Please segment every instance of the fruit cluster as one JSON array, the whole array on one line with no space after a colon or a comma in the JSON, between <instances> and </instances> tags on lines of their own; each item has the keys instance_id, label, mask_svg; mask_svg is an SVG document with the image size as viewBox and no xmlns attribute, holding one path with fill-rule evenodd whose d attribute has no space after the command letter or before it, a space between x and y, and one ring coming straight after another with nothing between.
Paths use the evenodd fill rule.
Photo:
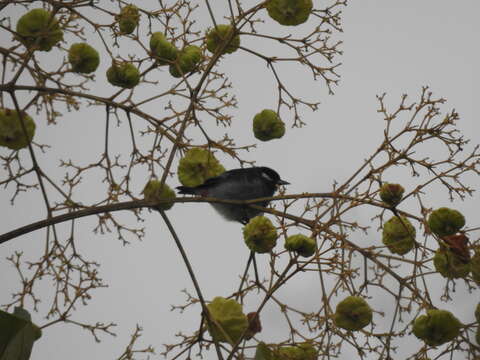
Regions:
<instances>
[{"instance_id":1,"label":"fruit cluster","mask_svg":"<svg viewBox=\"0 0 480 360\"><path fill-rule=\"evenodd\" d=\"M290 26L294 26L299 25L307 21L312 11L313 5L312 0L269 0L266 4L266 8L268 13L270 17L282 25Z\"/></svg>"},{"instance_id":2,"label":"fruit cluster","mask_svg":"<svg viewBox=\"0 0 480 360\"><path fill-rule=\"evenodd\" d=\"M361 296L349 296L343 300L337 305L334 317L334 321L335 325L341 328L352 331L358 331L372 322L372 310L366 301Z\"/></svg>"},{"instance_id":3,"label":"fruit cluster","mask_svg":"<svg viewBox=\"0 0 480 360\"><path fill-rule=\"evenodd\" d=\"M265 109L259 113L254 116L253 123L253 131L256 138L262 141L267 141L280 138L284 135L285 131L285 125L278 115L275 111L269 109Z\"/></svg>"},{"instance_id":4,"label":"fruit cluster","mask_svg":"<svg viewBox=\"0 0 480 360\"><path fill-rule=\"evenodd\" d=\"M243 231L244 240L249 249L257 253L267 253L271 251L276 245L277 237L278 237L276 229L273 225L269 219L263 216L257 216L252 218L244 228Z\"/></svg>"},{"instance_id":5,"label":"fruit cluster","mask_svg":"<svg viewBox=\"0 0 480 360\"><path fill-rule=\"evenodd\" d=\"M98 68L100 61L99 53L94 48L89 45L85 43L75 43L70 47L68 55L68 60L72 67L72 71L79 73L92 73Z\"/></svg>"},{"instance_id":6,"label":"fruit cluster","mask_svg":"<svg viewBox=\"0 0 480 360\"><path fill-rule=\"evenodd\" d=\"M284 246L286 250L295 252L299 255L303 257L309 257L314 254L316 249L316 245L315 240L311 238L301 234L296 234L298 235L293 235L288 237L285 242Z\"/></svg>"},{"instance_id":7,"label":"fruit cluster","mask_svg":"<svg viewBox=\"0 0 480 360\"><path fill-rule=\"evenodd\" d=\"M115 63L107 70L107 79L112 85L124 88L132 88L136 86L139 82L140 78L140 74L138 69L132 64L128 62L124 62L119 64Z\"/></svg>"},{"instance_id":8,"label":"fruit cluster","mask_svg":"<svg viewBox=\"0 0 480 360\"><path fill-rule=\"evenodd\" d=\"M139 25L140 15L138 8L134 5L130 4L125 6L121 9L120 14L116 16L117 23L122 34L131 34L135 29Z\"/></svg>"},{"instance_id":9,"label":"fruit cluster","mask_svg":"<svg viewBox=\"0 0 480 360\"><path fill-rule=\"evenodd\" d=\"M382 241L392 253L403 255L413 249L415 245L415 240L416 230L407 218L402 216L400 217L394 216L384 223L383 230Z\"/></svg>"},{"instance_id":10,"label":"fruit cluster","mask_svg":"<svg viewBox=\"0 0 480 360\"><path fill-rule=\"evenodd\" d=\"M185 153L184 157L180 160L177 172L178 178L181 184L185 186L194 187L204 183L209 178L217 176L226 171L225 169L209 150L201 148L192 148Z\"/></svg>"},{"instance_id":11,"label":"fruit cluster","mask_svg":"<svg viewBox=\"0 0 480 360\"><path fill-rule=\"evenodd\" d=\"M160 181L155 179L148 181L143 191L144 196L145 200L153 202L162 202L156 206L156 209L164 211L168 210L172 208L174 204L174 202L168 200L174 200L176 197L175 193L168 185L164 184L162 185Z\"/></svg>"},{"instance_id":12,"label":"fruit cluster","mask_svg":"<svg viewBox=\"0 0 480 360\"><path fill-rule=\"evenodd\" d=\"M19 37L19 40L28 48L34 48L35 50L46 51L50 51L54 45L55 45L63 39L63 32L58 22L55 18L52 13L41 8L37 8L29 11L18 20L16 27L16 31Z\"/></svg>"},{"instance_id":13,"label":"fruit cluster","mask_svg":"<svg viewBox=\"0 0 480 360\"><path fill-rule=\"evenodd\" d=\"M220 342L227 342L234 345L247 330L249 324L247 317L243 312L242 307L239 303L232 299L228 299L221 297L215 297L211 303L207 305L207 308L212 321L209 323L208 330L213 339Z\"/></svg>"},{"instance_id":14,"label":"fruit cluster","mask_svg":"<svg viewBox=\"0 0 480 360\"><path fill-rule=\"evenodd\" d=\"M413 331L414 335L424 341L427 345L436 346L443 344L452 340L459 334L461 326L460 322L453 314L445 310L432 309L427 310L427 314L419 316L413 323Z\"/></svg>"},{"instance_id":15,"label":"fruit cluster","mask_svg":"<svg viewBox=\"0 0 480 360\"><path fill-rule=\"evenodd\" d=\"M403 196L404 190L404 188L399 184L386 183L381 186L380 191L380 197L385 204L386 202L386 204L394 207L399 204Z\"/></svg>"},{"instance_id":16,"label":"fruit cluster","mask_svg":"<svg viewBox=\"0 0 480 360\"><path fill-rule=\"evenodd\" d=\"M223 25L218 25L214 28L207 32L206 37L206 45L207 49L212 53L216 53L218 49L223 49L221 54L231 53L235 52L239 48L240 44L240 39L239 35L234 35L235 29L230 25L221 24Z\"/></svg>"},{"instance_id":17,"label":"fruit cluster","mask_svg":"<svg viewBox=\"0 0 480 360\"><path fill-rule=\"evenodd\" d=\"M13 150L19 150L28 146L28 144L32 141L35 131L36 126L32 118L24 112L19 113L15 110L9 109L0 109L0 146L3 146Z\"/></svg>"},{"instance_id":18,"label":"fruit cluster","mask_svg":"<svg viewBox=\"0 0 480 360\"><path fill-rule=\"evenodd\" d=\"M428 219L428 225L431 231L438 236L447 236L455 234L465 225L465 219L463 215L458 211L450 208L443 207L433 211L430 215Z\"/></svg>"}]
</instances>

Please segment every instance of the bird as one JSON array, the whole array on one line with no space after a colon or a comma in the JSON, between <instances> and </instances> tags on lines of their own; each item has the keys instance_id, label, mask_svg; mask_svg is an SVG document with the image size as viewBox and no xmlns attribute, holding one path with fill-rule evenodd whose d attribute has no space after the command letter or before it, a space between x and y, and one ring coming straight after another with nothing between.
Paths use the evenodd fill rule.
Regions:
<instances>
[{"instance_id":1,"label":"bird","mask_svg":"<svg viewBox=\"0 0 480 360\"><path fill-rule=\"evenodd\" d=\"M291 183L282 180L277 172L267 167L252 167L250 168L240 168L227 171L216 177L209 178L202 184L194 187L182 186L175 187L180 194L189 194L228 200L249 200L266 197L272 197L279 185L287 185ZM215 210L227 220L240 222L245 225L252 218L263 213L261 210L252 208L247 205L243 205L219 203L211 203ZM268 205L270 201L262 201L254 204L264 207Z\"/></svg>"}]
</instances>

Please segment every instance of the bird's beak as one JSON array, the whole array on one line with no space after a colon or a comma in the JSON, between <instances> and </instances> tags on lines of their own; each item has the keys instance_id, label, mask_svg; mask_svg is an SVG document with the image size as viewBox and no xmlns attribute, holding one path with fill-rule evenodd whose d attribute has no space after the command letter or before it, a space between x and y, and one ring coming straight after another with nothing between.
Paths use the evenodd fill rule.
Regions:
<instances>
[{"instance_id":1,"label":"bird's beak","mask_svg":"<svg viewBox=\"0 0 480 360\"><path fill-rule=\"evenodd\" d=\"M290 183L286 181L282 180L279 180L277 184L280 185L289 185Z\"/></svg>"}]
</instances>

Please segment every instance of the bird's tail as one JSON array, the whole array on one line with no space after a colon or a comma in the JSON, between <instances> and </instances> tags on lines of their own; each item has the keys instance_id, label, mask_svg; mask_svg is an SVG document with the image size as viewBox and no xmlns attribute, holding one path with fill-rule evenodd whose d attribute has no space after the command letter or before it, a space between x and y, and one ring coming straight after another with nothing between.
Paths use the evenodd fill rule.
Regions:
<instances>
[{"instance_id":1,"label":"bird's tail","mask_svg":"<svg viewBox=\"0 0 480 360\"><path fill-rule=\"evenodd\" d=\"M184 186L179 186L175 188L177 189L179 194L196 194L195 189L195 188Z\"/></svg>"}]
</instances>

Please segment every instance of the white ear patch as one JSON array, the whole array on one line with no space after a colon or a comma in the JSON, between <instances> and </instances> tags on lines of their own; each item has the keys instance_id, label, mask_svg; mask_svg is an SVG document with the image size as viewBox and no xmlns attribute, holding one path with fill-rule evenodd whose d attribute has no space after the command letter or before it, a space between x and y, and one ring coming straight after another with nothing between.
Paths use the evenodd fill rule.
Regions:
<instances>
[{"instance_id":1,"label":"white ear patch","mask_svg":"<svg viewBox=\"0 0 480 360\"><path fill-rule=\"evenodd\" d=\"M274 181L273 180L269 175L262 171L261 176L270 182Z\"/></svg>"}]
</instances>

